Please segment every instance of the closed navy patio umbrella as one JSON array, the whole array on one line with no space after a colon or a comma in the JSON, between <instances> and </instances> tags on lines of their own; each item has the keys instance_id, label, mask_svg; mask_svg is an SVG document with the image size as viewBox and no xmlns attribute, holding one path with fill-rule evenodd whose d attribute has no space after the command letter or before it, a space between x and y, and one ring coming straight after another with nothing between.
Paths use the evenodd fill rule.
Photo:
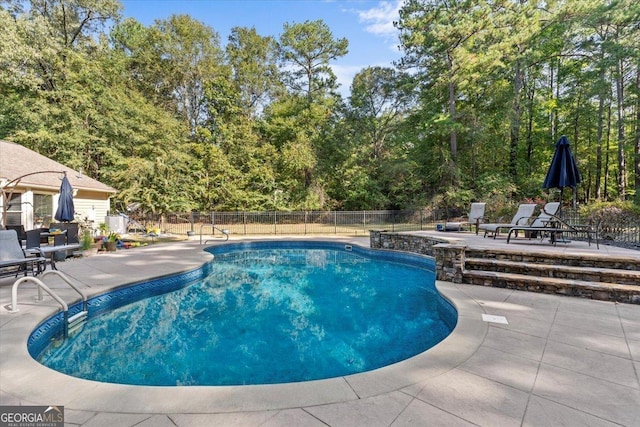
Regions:
<instances>
[{"instance_id":1,"label":"closed navy patio umbrella","mask_svg":"<svg viewBox=\"0 0 640 427\"><path fill-rule=\"evenodd\" d=\"M62 180L62 181L58 203L58 208L54 217L57 221L64 222L69 222L74 220L74 210L73 193L73 189L65 173L65 175Z\"/></svg>"},{"instance_id":2,"label":"closed navy patio umbrella","mask_svg":"<svg viewBox=\"0 0 640 427\"><path fill-rule=\"evenodd\" d=\"M581 177L567 137L563 135L557 142L553 158L542 186L545 189L556 188L560 189L560 202L562 202L562 192L565 187L575 188L581 181Z\"/></svg>"}]
</instances>

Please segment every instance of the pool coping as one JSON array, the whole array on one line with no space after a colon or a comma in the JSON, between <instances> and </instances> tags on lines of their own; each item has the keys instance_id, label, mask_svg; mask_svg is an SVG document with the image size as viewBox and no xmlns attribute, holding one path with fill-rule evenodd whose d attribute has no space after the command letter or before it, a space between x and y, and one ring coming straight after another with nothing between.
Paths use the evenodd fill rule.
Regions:
<instances>
[{"instance_id":1,"label":"pool coping","mask_svg":"<svg viewBox=\"0 0 640 427\"><path fill-rule=\"evenodd\" d=\"M27 339L34 328L56 310L52 306L44 307L25 313L16 313L14 318L2 325L2 347L0 345L2 389L21 400L32 402L47 402L75 410L105 412L160 413L212 413L285 409L351 401L384 394L419 384L452 370L470 357L482 343L488 331L488 324L481 319L482 307L472 300L454 283L437 281L436 286L441 294L451 302L458 312L458 322L453 332L442 342L430 349L404 361L372 371L329 379L285 384L237 386L195 386L173 387L124 385L98 382L71 377L41 365L27 353ZM355 243L367 249L363 244Z\"/></svg>"}]
</instances>

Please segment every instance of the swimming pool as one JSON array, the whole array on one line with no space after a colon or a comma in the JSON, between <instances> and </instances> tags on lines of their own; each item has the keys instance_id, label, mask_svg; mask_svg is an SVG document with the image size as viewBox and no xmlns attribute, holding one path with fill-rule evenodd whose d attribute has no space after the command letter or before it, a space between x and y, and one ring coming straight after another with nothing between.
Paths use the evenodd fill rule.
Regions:
<instances>
[{"instance_id":1,"label":"swimming pool","mask_svg":"<svg viewBox=\"0 0 640 427\"><path fill-rule=\"evenodd\" d=\"M456 311L434 290L433 259L414 255L383 252L337 244L312 242L256 242L221 246L210 249L216 260L195 271L119 289L89 300L90 320L84 331L59 346L47 346L55 331L56 316L39 326L29 339L29 352L46 365L71 375L98 381L154 385L206 385L267 384L327 378L370 370L406 359L431 347L448 335L456 323ZM180 364L187 359L192 359L186 371ZM211 297L207 303L199 297L204 294Z\"/></svg>"}]
</instances>

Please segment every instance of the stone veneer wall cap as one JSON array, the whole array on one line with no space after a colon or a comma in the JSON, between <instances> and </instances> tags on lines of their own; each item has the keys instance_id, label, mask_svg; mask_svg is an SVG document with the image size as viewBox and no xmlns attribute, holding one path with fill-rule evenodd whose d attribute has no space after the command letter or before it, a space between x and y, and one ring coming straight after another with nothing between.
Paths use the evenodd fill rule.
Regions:
<instances>
[{"instance_id":1,"label":"stone veneer wall cap","mask_svg":"<svg viewBox=\"0 0 640 427\"><path fill-rule=\"evenodd\" d=\"M449 248L460 249L464 249L468 248L468 245L461 244L455 243L439 243L432 246L435 248Z\"/></svg>"}]
</instances>

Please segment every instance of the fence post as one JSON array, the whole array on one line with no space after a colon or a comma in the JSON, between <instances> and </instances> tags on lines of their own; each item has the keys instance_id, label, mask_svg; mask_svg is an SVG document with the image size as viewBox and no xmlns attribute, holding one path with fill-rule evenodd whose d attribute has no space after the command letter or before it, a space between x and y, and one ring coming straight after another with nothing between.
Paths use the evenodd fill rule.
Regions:
<instances>
[{"instance_id":1,"label":"fence post","mask_svg":"<svg viewBox=\"0 0 640 427\"><path fill-rule=\"evenodd\" d=\"M334 234L337 234L337 211L334 211Z\"/></svg>"},{"instance_id":2,"label":"fence post","mask_svg":"<svg viewBox=\"0 0 640 427\"><path fill-rule=\"evenodd\" d=\"M246 228L246 211L243 211L243 225L244 235L248 234L247 233Z\"/></svg>"},{"instance_id":3,"label":"fence post","mask_svg":"<svg viewBox=\"0 0 640 427\"><path fill-rule=\"evenodd\" d=\"M367 234L366 233L366 210L363 210L363 233Z\"/></svg>"},{"instance_id":4,"label":"fence post","mask_svg":"<svg viewBox=\"0 0 640 427\"><path fill-rule=\"evenodd\" d=\"M305 210L304 213L304 233L306 236L307 232L307 221L308 211Z\"/></svg>"},{"instance_id":5,"label":"fence post","mask_svg":"<svg viewBox=\"0 0 640 427\"><path fill-rule=\"evenodd\" d=\"M190 224L190 230L193 235L194 231L194 218L193 211L191 211L190 214L190 220L189 218Z\"/></svg>"},{"instance_id":6,"label":"fence post","mask_svg":"<svg viewBox=\"0 0 640 427\"><path fill-rule=\"evenodd\" d=\"M277 211L274 210L274 234L277 235Z\"/></svg>"}]
</instances>

